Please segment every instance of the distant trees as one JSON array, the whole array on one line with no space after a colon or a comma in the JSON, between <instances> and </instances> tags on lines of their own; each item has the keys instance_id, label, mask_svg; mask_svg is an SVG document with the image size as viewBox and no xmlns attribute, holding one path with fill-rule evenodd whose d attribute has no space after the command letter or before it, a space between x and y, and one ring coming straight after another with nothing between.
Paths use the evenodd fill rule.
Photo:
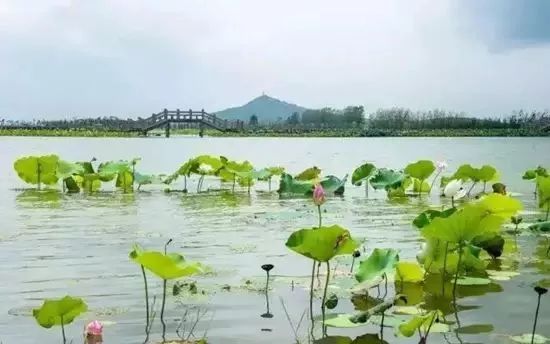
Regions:
<instances>
[{"instance_id":1,"label":"distant trees","mask_svg":"<svg viewBox=\"0 0 550 344\"><path fill-rule=\"evenodd\" d=\"M249 126L257 126L258 124L258 118L256 114L254 114L250 117L249 122Z\"/></svg>"},{"instance_id":2,"label":"distant trees","mask_svg":"<svg viewBox=\"0 0 550 344\"><path fill-rule=\"evenodd\" d=\"M326 108L315 110L307 110L302 113L302 118L301 123L305 125L310 125L321 127L329 127L340 128L361 126L365 123L364 110L364 106L349 106L342 110L339 110L331 108Z\"/></svg>"}]
</instances>

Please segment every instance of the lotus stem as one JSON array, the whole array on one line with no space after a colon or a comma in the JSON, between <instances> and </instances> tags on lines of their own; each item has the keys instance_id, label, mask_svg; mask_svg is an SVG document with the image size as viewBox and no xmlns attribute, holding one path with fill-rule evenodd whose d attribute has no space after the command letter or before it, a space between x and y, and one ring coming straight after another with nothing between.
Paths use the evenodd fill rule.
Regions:
<instances>
[{"instance_id":1,"label":"lotus stem","mask_svg":"<svg viewBox=\"0 0 550 344\"><path fill-rule=\"evenodd\" d=\"M387 296L388 290L388 280L387 275L385 272L383 276L385 283L385 289L384 296L381 298L385 298Z\"/></svg>"},{"instance_id":2,"label":"lotus stem","mask_svg":"<svg viewBox=\"0 0 550 344\"><path fill-rule=\"evenodd\" d=\"M534 342L534 337L535 335L538 318L539 311L541 298L542 294L539 294L538 297L536 310L535 314L535 318L533 326L531 342L531 344L535 343Z\"/></svg>"},{"instance_id":3,"label":"lotus stem","mask_svg":"<svg viewBox=\"0 0 550 344\"><path fill-rule=\"evenodd\" d=\"M439 169L435 176L430 186L429 194L431 194L431 192L433 189L433 187L435 183L441 172Z\"/></svg>"},{"instance_id":4,"label":"lotus stem","mask_svg":"<svg viewBox=\"0 0 550 344\"><path fill-rule=\"evenodd\" d=\"M164 321L164 315L166 296L166 291L167 281L165 278L163 281L163 296L161 308L160 318L162 326L162 334L163 342L167 341L166 340L165 338L166 332L166 325Z\"/></svg>"},{"instance_id":5,"label":"lotus stem","mask_svg":"<svg viewBox=\"0 0 550 344\"><path fill-rule=\"evenodd\" d=\"M250 178L248 181L248 190L247 191L250 196L251 183Z\"/></svg>"},{"instance_id":6,"label":"lotus stem","mask_svg":"<svg viewBox=\"0 0 550 344\"><path fill-rule=\"evenodd\" d=\"M266 282L266 294L267 294L269 287L269 271L266 271L267 275Z\"/></svg>"},{"instance_id":7,"label":"lotus stem","mask_svg":"<svg viewBox=\"0 0 550 344\"><path fill-rule=\"evenodd\" d=\"M547 203L546 216L545 221L548 221L550 213L550 201L548 202Z\"/></svg>"},{"instance_id":8,"label":"lotus stem","mask_svg":"<svg viewBox=\"0 0 550 344\"><path fill-rule=\"evenodd\" d=\"M468 196L470 196L471 191L472 191L477 183L478 182L473 182L473 183L467 193Z\"/></svg>"},{"instance_id":9,"label":"lotus stem","mask_svg":"<svg viewBox=\"0 0 550 344\"><path fill-rule=\"evenodd\" d=\"M319 223L318 227L321 228L322 224L322 216L321 207L322 206L318 205L318 211Z\"/></svg>"},{"instance_id":10,"label":"lotus stem","mask_svg":"<svg viewBox=\"0 0 550 344\"><path fill-rule=\"evenodd\" d=\"M451 203L453 209L455 206L454 201L454 197L455 196L451 197Z\"/></svg>"},{"instance_id":11,"label":"lotus stem","mask_svg":"<svg viewBox=\"0 0 550 344\"><path fill-rule=\"evenodd\" d=\"M187 176L184 175L184 190L187 190Z\"/></svg>"},{"instance_id":12,"label":"lotus stem","mask_svg":"<svg viewBox=\"0 0 550 344\"><path fill-rule=\"evenodd\" d=\"M271 183L272 177L269 177L268 180L269 191L271 191Z\"/></svg>"},{"instance_id":13,"label":"lotus stem","mask_svg":"<svg viewBox=\"0 0 550 344\"><path fill-rule=\"evenodd\" d=\"M167 249L168 245L174 240L171 238L165 243L164 249L164 253L166 256L167 252Z\"/></svg>"},{"instance_id":14,"label":"lotus stem","mask_svg":"<svg viewBox=\"0 0 550 344\"><path fill-rule=\"evenodd\" d=\"M381 317L380 332L380 340L383 341L383 336L384 330L383 332L384 325L385 311L382 311Z\"/></svg>"},{"instance_id":15,"label":"lotus stem","mask_svg":"<svg viewBox=\"0 0 550 344\"><path fill-rule=\"evenodd\" d=\"M146 338L145 342L147 342L149 335L149 326L150 322L149 313L150 315L149 307L148 288L148 284L144 267L145 266L141 265L142 275L143 275L145 292L146 310L146 325L145 330L146 334Z\"/></svg>"},{"instance_id":16,"label":"lotus stem","mask_svg":"<svg viewBox=\"0 0 550 344\"><path fill-rule=\"evenodd\" d=\"M420 181L420 185L418 193L419 197L420 199L422 195L422 190L424 179L421 179Z\"/></svg>"},{"instance_id":17,"label":"lotus stem","mask_svg":"<svg viewBox=\"0 0 550 344\"><path fill-rule=\"evenodd\" d=\"M368 184L369 186L368 181L365 182L365 189L367 199L369 195L369 189Z\"/></svg>"},{"instance_id":18,"label":"lotus stem","mask_svg":"<svg viewBox=\"0 0 550 344\"><path fill-rule=\"evenodd\" d=\"M38 158L37 165L37 189L40 190L41 188L41 174L40 161Z\"/></svg>"},{"instance_id":19,"label":"lotus stem","mask_svg":"<svg viewBox=\"0 0 550 344\"><path fill-rule=\"evenodd\" d=\"M310 309L311 329L311 336L313 337L314 326L313 307L313 294L314 286L315 270L316 262L317 261L313 260L312 269L311 279L310 288Z\"/></svg>"},{"instance_id":20,"label":"lotus stem","mask_svg":"<svg viewBox=\"0 0 550 344\"><path fill-rule=\"evenodd\" d=\"M459 254L457 266L453 288L453 297L455 300L455 305L456 303L456 290L458 277L461 264L462 260L462 247L464 246L460 242L458 250L459 248L458 254Z\"/></svg>"},{"instance_id":21,"label":"lotus stem","mask_svg":"<svg viewBox=\"0 0 550 344\"><path fill-rule=\"evenodd\" d=\"M66 342L66 337L65 333L64 326L63 316L59 317L61 318L61 328L62 332L63 344L67 343ZM540 301L540 296L539 299Z\"/></svg>"},{"instance_id":22,"label":"lotus stem","mask_svg":"<svg viewBox=\"0 0 550 344\"><path fill-rule=\"evenodd\" d=\"M444 296L445 292L445 285L446 269L448 252L449 242L446 242L445 251L443 268L442 273L442 296Z\"/></svg>"},{"instance_id":23,"label":"lotus stem","mask_svg":"<svg viewBox=\"0 0 550 344\"><path fill-rule=\"evenodd\" d=\"M234 193L235 191L236 177L234 173L233 175L233 179L232 192Z\"/></svg>"},{"instance_id":24,"label":"lotus stem","mask_svg":"<svg viewBox=\"0 0 550 344\"><path fill-rule=\"evenodd\" d=\"M322 302L322 308L323 328L323 332L326 336L325 317L325 305L327 292L330 276L330 268L329 261L327 261L326 264L327 272Z\"/></svg>"},{"instance_id":25,"label":"lotus stem","mask_svg":"<svg viewBox=\"0 0 550 344\"><path fill-rule=\"evenodd\" d=\"M483 189L483 193L487 192L486 191L486 186L487 182L485 181L484 180Z\"/></svg>"},{"instance_id":26,"label":"lotus stem","mask_svg":"<svg viewBox=\"0 0 550 344\"><path fill-rule=\"evenodd\" d=\"M350 273L353 273L354 264L355 260L355 258L353 255L352 262L350 270Z\"/></svg>"}]
</instances>

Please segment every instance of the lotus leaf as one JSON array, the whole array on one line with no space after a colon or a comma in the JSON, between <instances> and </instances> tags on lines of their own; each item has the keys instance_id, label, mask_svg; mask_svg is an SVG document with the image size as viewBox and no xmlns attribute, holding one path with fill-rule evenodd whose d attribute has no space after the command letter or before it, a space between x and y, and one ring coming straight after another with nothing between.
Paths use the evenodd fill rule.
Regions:
<instances>
[{"instance_id":1,"label":"lotus leaf","mask_svg":"<svg viewBox=\"0 0 550 344\"><path fill-rule=\"evenodd\" d=\"M302 181L294 179L290 174L283 173L280 179L280 184L279 188L278 193L283 194L295 194L306 195L312 193L314 185L311 181Z\"/></svg>"},{"instance_id":2,"label":"lotus leaf","mask_svg":"<svg viewBox=\"0 0 550 344\"><path fill-rule=\"evenodd\" d=\"M131 252L130 256L136 263L141 265L163 280L167 280L190 276L204 271L202 266L198 263L186 261L183 256L173 253L166 255L156 251L140 251L135 249Z\"/></svg>"},{"instance_id":3,"label":"lotus leaf","mask_svg":"<svg viewBox=\"0 0 550 344\"><path fill-rule=\"evenodd\" d=\"M20 178L27 183L41 185L39 184L52 185L58 182L57 170L59 158L55 155L48 155L46 156L31 156L20 158L14 162L14 168Z\"/></svg>"},{"instance_id":4,"label":"lotus leaf","mask_svg":"<svg viewBox=\"0 0 550 344\"><path fill-rule=\"evenodd\" d=\"M352 254L359 244L351 238L349 231L337 225L327 227L322 227L315 229L301 229L291 234L286 243L288 248L308 258L321 262L326 262L338 255Z\"/></svg>"},{"instance_id":5,"label":"lotus leaf","mask_svg":"<svg viewBox=\"0 0 550 344\"><path fill-rule=\"evenodd\" d=\"M537 175L537 174L536 170L527 170L522 177L522 179L527 180L532 180L536 179Z\"/></svg>"},{"instance_id":6,"label":"lotus leaf","mask_svg":"<svg viewBox=\"0 0 550 344\"><path fill-rule=\"evenodd\" d=\"M413 225L419 229L424 227L430 223L434 218L441 217L445 218L453 214L456 210L456 208L451 208L441 211L430 209L427 210L418 215L413 221Z\"/></svg>"},{"instance_id":7,"label":"lotus leaf","mask_svg":"<svg viewBox=\"0 0 550 344\"><path fill-rule=\"evenodd\" d=\"M522 344L544 344L550 341L550 339L544 336L537 334L533 336L530 332L529 334L524 334L517 336L512 336L509 338L515 342Z\"/></svg>"},{"instance_id":8,"label":"lotus leaf","mask_svg":"<svg viewBox=\"0 0 550 344\"><path fill-rule=\"evenodd\" d=\"M404 261L396 263L396 280L407 283L418 283L423 281L425 272L419 264L415 262L408 262Z\"/></svg>"},{"instance_id":9,"label":"lotus leaf","mask_svg":"<svg viewBox=\"0 0 550 344\"><path fill-rule=\"evenodd\" d=\"M442 328L438 332L447 332L449 329L448 325L443 324L438 322L439 319L443 319L443 313L440 311L431 311L424 315L417 315L412 317L409 321L399 325L397 329L398 333L406 337L412 337L419 329L422 333L426 333L429 330L431 333L435 325L437 325Z\"/></svg>"},{"instance_id":10,"label":"lotus leaf","mask_svg":"<svg viewBox=\"0 0 550 344\"><path fill-rule=\"evenodd\" d=\"M503 218L504 219L508 219L517 214L522 208L521 202L511 197L497 193L493 193L482 198L475 205L485 210L488 214L495 215Z\"/></svg>"},{"instance_id":11,"label":"lotus leaf","mask_svg":"<svg viewBox=\"0 0 550 344\"><path fill-rule=\"evenodd\" d=\"M346 175L343 179L339 179L338 177L330 175L323 178L324 179L320 181L320 183L324 190L327 194L333 193L337 195L341 195L343 194L345 189L344 188L348 176Z\"/></svg>"},{"instance_id":12,"label":"lotus leaf","mask_svg":"<svg viewBox=\"0 0 550 344\"><path fill-rule=\"evenodd\" d=\"M285 172L285 168L283 167L276 166L274 167L270 167L266 168L269 172L271 176L279 176L283 174Z\"/></svg>"},{"instance_id":13,"label":"lotus leaf","mask_svg":"<svg viewBox=\"0 0 550 344\"><path fill-rule=\"evenodd\" d=\"M40 308L33 309L33 315L39 325L45 328L50 328L55 325L62 325L69 324L79 315L87 311L87 305L82 299L69 296L66 296L60 299L47 299Z\"/></svg>"},{"instance_id":14,"label":"lotus leaf","mask_svg":"<svg viewBox=\"0 0 550 344\"><path fill-rule=\"evenodd\" d=\"M550 233L550 221L543 221L545 222L540 222L533 224L528 227L529 230L534 232L535 233Z\"/></svg>"},{"instance_id":15,"label":"lotus leaf","mask_svg":"<svg viewBox=\"0 0 550 344\"><path fill-rule=\"evenodd\" d=\"M368 163L365 163L353 171L351 183L359 187L363 182L368 182L371 177L373 177L376 171L376 167L372 164Z\"/></svg>"},{"instance_id":16,"label":"lotus leaf","mask_svg":"<svg viewBox=\"0 0 550 344\"><path fill-rule=\"evenodd\" d=\"M432 175L435 170L435 166L433 162L429 160L420 160L410 164L405 167L404 172L408 175L421 181L428 179Z\"/></svg>"},{"instance_id":17,"label":"lotus leaf","mask_svg":"<svg viewBox=\"0 0 550 344\"><path fill-rule=\"evenodd\" d=\"M503 237L498 235L491 233L489 234L474 238L472 244L484 250L493 258L497 258L501 256L504 248L505 241Z\"/></svg>"},{"instance_id":18,"label":"lotus leaf","mask_svg":"<svg viewBox=\"0 0 550 344\"><path fill-rule=\"evenodd\" d=\"M488 165L484 165L480 168L475 168L468 164L460 166L453 176L452 179L459 179L463 181L467 181L470 180L477 183L481 181L486 182L497 179L498 175L496 169L493 167Z\"/></svg>"},{"instance_id":19,"label":"lotus leaf","mask_svg":"<svg viewBox=\"0 0 550 344\"><path fill-rule=\"evenodd\" d=\"M355 275L356 280L360 283L371 280L393 271L399 259L398 251L391 249L383 249L375 248L369 257L361 262Z\"/></svg>"},{"instance_id":20,"label":"lotus leaf","mask_svg":"<svg viewBox=\"0 0 550 344\"><path fill-rule=\"evenodd\" d=\"M466 334L472 334L489 333L493 331L494 330L494 326L490 324L475 324L477 325L473 325L463 326L457 329L457 333Z\"/></svg>"},{"instance_id":21,"label":"lotus leaf","mask_svg":"<svg viewBox=\"0 0 550 344\"><path fill-rule=\"evenodd\" d=\"M314 166L303 171L294 177L297 180L303 181L314 180L320 177L321 171L318 167Z\"/></svg>"},{"instance_id":22,"label":"lotus leaf","mask_svg":"<svg viewBox=\"0 0 550 344\"><path fill-rule=\"evenodd\" d=\"M543 208L550 209L550 177L538 176L537 179L537 186L539 203L539 207ZM547 212L547 218L548 216L548 210Z\"/></svg>"},{"instance_id":23,"label":"lotus leaf","mask_svg":"<svg viewBox=\"0 0 550 344\"><path fill-rule=\"evenodd\" d=\"M400 187L405 179L405 175L401 172L396 171L384 168L377 170L375 175L370 180L371 186L375 189L392 189Z\"/></svg>"},{"instance_id":24,"label":"lotus leaf","mask_svg":"<svg viewBox=\"0 0 550 344\"><path fill-rule=\"evenodd\" d=\"M413 192L418 193L429 193L431 189L431 185L426 181L425 180L423 181L420 180L415 178L414 180L413 178Z\"/></svg>"},{"instance_id":25,"label":"lotus leaf","mask_svg":"<svg viewBox=\"0 0 550 344\"><path fill-rule=\"evenodd\" d=\"M487 285L491 283L491 280L486 278L472 277L462 277L457 279L457 285L469 286L476 285Z\"/></svg>"},{"instance_id":26,"label":"lotus leaf","mask_svg":"<svg viewBox=\"0 0 550 344\"><path fill-rule=\"evenodd\" d=\"M58 160L57 169L56 174L58 178L63 180L68 178L71 177L76 174L80 174L84 172L84 169L82 165L75 163L68 162L63 160Z\"/></svg>"},{"instance_id":27,"label":"lotus leaf","mask_svg":"<svg viewBox=\"0 0 550 344\"><path fill-rule=\"evenodd\" d=\"M325 320L324 325L328 327L343 328L352 328L357 327L364 326L368 323L353 322L349 319L355 315L351 314L327 314Z\"/></svg>"}]
</instances>

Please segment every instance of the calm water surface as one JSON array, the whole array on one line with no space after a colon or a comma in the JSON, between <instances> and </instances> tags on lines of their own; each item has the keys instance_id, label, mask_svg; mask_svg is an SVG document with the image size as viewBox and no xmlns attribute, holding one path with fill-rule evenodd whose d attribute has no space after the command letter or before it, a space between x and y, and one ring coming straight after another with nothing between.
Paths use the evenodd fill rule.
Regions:
<instances>
[{"instance_id":1,"label":"calm water surface","mask_svg":"<svg viewBox=\"0 0 550 344\"><path fill-rule=\"evenodd\" d=\"M199 307L205 314L194 332L199 336L206 332L210 343L294 343L294 336L281 304L285 304L291 319L296 323L308 305L307 276L311 268L309 261L289 251L283 244L294 229L316 225L316 211L308 199L279 199L276 193L267 193L267 185L260 184L249 197L244 190L234 196L215 193L200 195L165 194L162 187L145 186L143 192L127 195L106 192L91 196L82 195L36 194L19 180L12 167L13 161L22 155L54 153L67 160L82 161L95 157L100 161L142 157L138 170L144 173L172 173L182 162L197 154L224 155L236 160L248 160L258 167L281 165L293 174L313 165L321 167L324 173L343 177L366 160L382 167L402 168L408 163L419 159L448 160L451 172L462 163L491 164L500 171L502 180L524 203L526 210L534 211L533 184L521 180L522 171L540 164L550 166L550 140L542 138L365 138L341 139L307 138L196 138L192 137L158 138L0 138L0 299L0 341L5 344L59 343L60 329L45 330L36 325L29 311L44 299L68 294L83 297L91 310L67 328L67 335L77 343L82 342L82 329L86 320L98 319L108 323L104 331L106 343L143 343L144 303L140 269L127 259L133 243L160 250L168 238L174 238L171 250L184 253L189 259L201 261L213 269L212 275L196 278L199 294L167 299L168 337L175 338L178 321L189 307ZM429 342L506 343L505 334L530 333L536 298L530 284L550 275L550 260L543 260L544 240L522 235L518 242L520 254L509 255L501 260L501 266L522 273L511 280L496 283L489 288L459 290L460 319L462 326L491 323L493 330L485 334L434 335ZM439 197L397 203L386 200L384 192L373 193L366 199L363 188L348 185L344 197L328 199L324 216L326 224L338 223L349 229L354 237L364 239L367 254L375 247L398 248L402 260L414 258L420 247L419 236L409 222L428 205L440 203ZM269 312L274 317L266 318L266 297L261 291L264 276L260 264L275 264L273 287L269 294ZM538 332L550 338L550 302L547 297L542 304ZM350 330L329 329L329 334L354 336L378 332L378 327L368 326ZM383 339L390 343L418 343L416 338L406 340L394 337L392 329L387 328ZM332 291L344 294L349 278L341 276ZM336 312L354 311L352 303L342 298ZM349 270L350 259L339 259L339 271ZM160 284L151 277L151 292L159 296ZM219 188L219 182L212 180L205 183L212 188ZM159 338L159 321L153 329L155 340ZM532 222L537 215L530 211L525 217ZM307 324L305 320L299 330L305 335ZM420 297L429 293L419 289Z\"/></svg>"}]
</instances>

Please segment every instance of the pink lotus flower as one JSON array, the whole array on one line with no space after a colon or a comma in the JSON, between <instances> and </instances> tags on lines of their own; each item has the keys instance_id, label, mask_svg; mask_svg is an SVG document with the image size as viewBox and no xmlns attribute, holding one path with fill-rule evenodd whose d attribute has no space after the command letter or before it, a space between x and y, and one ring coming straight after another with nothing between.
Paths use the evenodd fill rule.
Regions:
<instances>
[{"instance_id":1,"label":"pink lotus flower","mask_svg":"<svg viewBox=\"0 0 550 344\"><path fill-rule=\"evenodd\" d=\"M85 334L88 335L101 336L102 334L103 325L99 322L99 321L95 320L86 325Z\"/></svg>"},{"instance_id":2,"label":"pink lotus flower","mask_svg":"<svg viewBox=\"0 0 550 344\"><path fill-rule=\"evenodd\" d=\"M440 161L436 162L436 165L438 173L440 173L447 169L448 165L446 161Z\"/></svg>"},{"instance_id":3,"label":"pink lotus flower","mask_svg":"<svg viewBox=\"0 0 550 344\"><path fill-rule=\"evenodd\" d=\"M326 194L321 184L316 184L313 193L313 199L314 203L318 206L320 206L325 203L326 199Z\"/></svg>"}]
</instances>

